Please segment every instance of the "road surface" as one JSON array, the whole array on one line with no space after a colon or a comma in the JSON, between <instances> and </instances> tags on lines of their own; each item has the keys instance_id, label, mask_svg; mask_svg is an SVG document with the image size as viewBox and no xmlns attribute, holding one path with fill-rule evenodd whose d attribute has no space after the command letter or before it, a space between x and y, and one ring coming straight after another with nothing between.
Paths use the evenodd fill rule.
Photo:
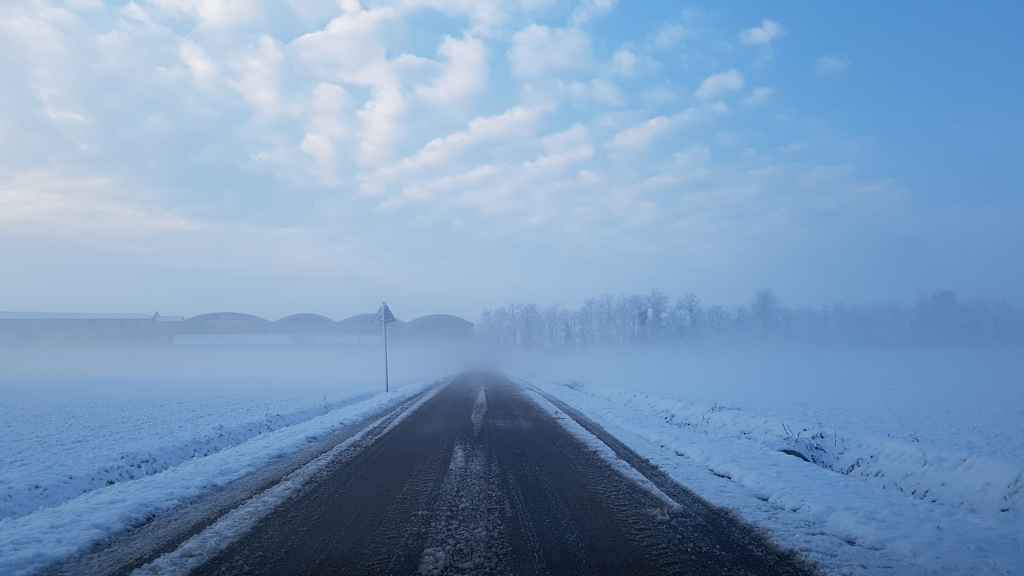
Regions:
<instances>
[{"instance_id":1,"label":"road surface","mask_svg":"<svg viewBox=\"0 0 1024 576\"><path fill-rule=\"evenodd\" d=\"M594 430L618 453L655 481L645 489L614 466L529 397L536 394L493 374L467 374L458 378L352 458L331 468L284 505L261 520L253 529L197 569L200 575L361 574L811 574L815 572L801 559L776 549L755 531L668 481L600 430Z\"/></svg>"}]
</instances>

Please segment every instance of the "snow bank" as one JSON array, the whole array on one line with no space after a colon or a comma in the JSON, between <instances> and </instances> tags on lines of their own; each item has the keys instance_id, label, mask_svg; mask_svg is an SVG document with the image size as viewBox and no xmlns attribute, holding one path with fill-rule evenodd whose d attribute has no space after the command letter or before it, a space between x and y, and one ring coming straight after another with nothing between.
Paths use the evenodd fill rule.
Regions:
<instances>
[{"instance_id":1,"label":"snow bank","mask_svg":"<svg viewBox=\"0 0 1024 576\"><path fill-rule=\"evenodd\" d=\"M547 392L583 411L665 470L712 501L736 509L748 519L771 530L784 544L801 550L837 573L1012 574L1024 561L1024 517L1021 480L1024 469L1024 388L1020 383L1024 357L1013 351L916 351L764 348L740 350L610 351L590 355L521 357L514 368Z\"/></svg>"}]
</instances>

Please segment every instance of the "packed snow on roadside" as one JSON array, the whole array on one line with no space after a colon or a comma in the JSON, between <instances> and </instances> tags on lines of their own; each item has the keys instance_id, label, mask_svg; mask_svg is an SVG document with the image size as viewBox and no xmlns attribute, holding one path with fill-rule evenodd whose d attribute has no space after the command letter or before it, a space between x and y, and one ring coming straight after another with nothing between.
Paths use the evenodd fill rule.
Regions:
<instances>
[{"instance_id":1,"label":"packed snow on roadside","mask_svg":"<svg viewBox=\"0 0 1024 576\"><path fill-rule=\"evenodd\" d=\"M0 574L32 570L218 486L226 485L338 427L357 423L371 413L396 404L459 368L458 355L435 349L393 350L392 393L383 395L383 359L378 349L338 350L324 347L270 346L202 346L190 347L115 349L0 349L0 362L6 367L0 381L0 558Z\"/></svg>"},{"instance_id":2,"label":"packed snow on roadside","mask_svg":"<svg viewBox=\"0 0 1024 576\"><path fill-rule=\"evenodd\" d=\"M582 411L679 481L712 502L737 511L743 517L770 532L781 544L803 552L834 574L1018 574L1024 561L1024 355L1018 350L888 350L775 347L712 348L668 350L606 350L596 353L522 355L506 365L510 371Z\"/></svg>"}]
</instances>

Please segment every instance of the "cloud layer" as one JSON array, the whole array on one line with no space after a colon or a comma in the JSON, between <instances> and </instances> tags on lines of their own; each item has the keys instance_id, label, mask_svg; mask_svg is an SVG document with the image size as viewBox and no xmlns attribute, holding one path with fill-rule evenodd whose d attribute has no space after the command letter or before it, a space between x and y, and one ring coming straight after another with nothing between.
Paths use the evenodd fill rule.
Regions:
<instances>
[{"instance_id":1,"label":"cloud layer","mask_svg":"<svg viewBox=\"0 0 1024 576\"><path fill-rule=\"evenodd\" d=\"M233 271L210 281L226 292L248 274L283 287L297 268L328 288L340 283L371 303L383 292L398 293L429 308L473 309L515 291L544 298L587 293L604 277L603 290L630 289L635 282L665 286L721 265L720 278L769 268L751 249L779 255L802 241L832 237L838 229L829 220L879 214L879 206L900 201L897 185L861 178L855 166L795 152L802 135L784 127L762 138L785 93L774 88L772 71L731 45L769 46L784 36L782 23L756 18L746 30L713 29L691 12L649 25L644 33L612 42L595 34L629 8L612 1L399 0L394 2L218 0L141 0L129 3L18 1L0 8L0 50L20 57L0 60L7 90L0 113L0 240L18 241L41 262L67 256L130 267L143 257L163 281L199 262ZM819 75L836 75L847 61L828 56L815 64ZM629 278L627 269L669 262L672 269ZM481 272L459 289L446 285L468 269ZM34 300L23 284L21 307L48 307L44 299ZM543 278L569 269L575 276L554 287ZM168 307L188 308L187 300L164 294ZM104 300L82 293L80 307Z\"/></svg>"}]
</instances>

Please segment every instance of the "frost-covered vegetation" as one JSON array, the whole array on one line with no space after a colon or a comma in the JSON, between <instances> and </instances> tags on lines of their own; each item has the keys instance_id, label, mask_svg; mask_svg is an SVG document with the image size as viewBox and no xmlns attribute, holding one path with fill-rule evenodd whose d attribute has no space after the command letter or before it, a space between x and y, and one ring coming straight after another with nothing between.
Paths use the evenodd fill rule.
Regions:
<instances>
[{"instance_id":1,"label":"frost-covered vegetation","mask_svg":"<svg viewBox=\"0 0 1024 576\"><path fill-rule=\"evenodd\" d=\"M485 310L478 325L478 332L492 342L542 348L578 348L599 345L614 345L682 341L782 339L786 341L883 346L888 345L964 346L1024 344L1024 311L1009 304L980 300L964 301L951 291L936 292L909 304L892 303L867 305L839 304L823 307L786 306L770 291L759 291L748 305L731 307L705 304L693 293L674 300L660 292L619 297L607 295L587 300L580 307L572 309L555 306L543 308L533 304L513 305Z\"/></svg>"}]
</instances>

